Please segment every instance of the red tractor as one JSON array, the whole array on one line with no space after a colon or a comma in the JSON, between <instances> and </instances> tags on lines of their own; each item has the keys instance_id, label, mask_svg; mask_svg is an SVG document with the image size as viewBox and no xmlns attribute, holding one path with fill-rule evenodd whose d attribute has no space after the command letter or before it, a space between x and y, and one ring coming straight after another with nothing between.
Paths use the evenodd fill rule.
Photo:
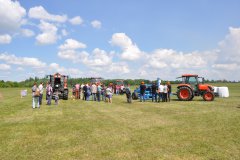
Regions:
<instances>
[{"instance_id":1,"label":"red tractor","mask_svg":"<svg viewBox=\"0 0 240 160\"><path fill-rule=\"evenodd\" d=\"M182 101L191 101L194 97L195 96L202 96L205 101L213 101L215 97L214 94L214 90L212 86L207 84L204 84L204 78L202 77L198 77L198 75L190 74L185 74L180 77L177 78L182 78L182 83L178 85L177 89L178 89L176 94L177 94L178 99Z\"/></svg>"},{"instance_id":2,"label":"red tractor","mask_svg":"<svg viewBox=\"0 0 240 160\"><path fill-rule=\"evenodd\" d=\"M47 78L49 78L49 82L51 85L53 89L53 99L55 95L58 94L59 98L59 99L68 100L68 83L67 85L68 76L59 74L60 73L56 73L53 75L48 75Z\"/></svg>"}]
</instances>

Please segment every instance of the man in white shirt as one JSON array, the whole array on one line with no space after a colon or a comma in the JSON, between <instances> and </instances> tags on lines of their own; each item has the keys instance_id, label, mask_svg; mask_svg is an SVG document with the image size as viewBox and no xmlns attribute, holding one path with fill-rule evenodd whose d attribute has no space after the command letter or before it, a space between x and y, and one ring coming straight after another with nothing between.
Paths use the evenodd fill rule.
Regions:
<instances>
[{"instance_id":1,"label":"man in white shirt","mask_svg":"<svg viewBox=\"0 0 240 160\"><path fill-rule=\"evenodd\" d=\"M164 87L161 83L158 87L158 95L159 93L158 101L159 103L162 99L163 101L163 91Z\"/></svg>"},{"instance_id":2,"label":"man in white shirt","mask_svg":"<svg viewBox=\"0 0 240 160\"><path fill-rule=\"evenodd\" d=\"M168 97L167 99L168 91L168 87L164 82L163 91L163 102L167 102L167 101Z\"/></svg>"}]
</instances>

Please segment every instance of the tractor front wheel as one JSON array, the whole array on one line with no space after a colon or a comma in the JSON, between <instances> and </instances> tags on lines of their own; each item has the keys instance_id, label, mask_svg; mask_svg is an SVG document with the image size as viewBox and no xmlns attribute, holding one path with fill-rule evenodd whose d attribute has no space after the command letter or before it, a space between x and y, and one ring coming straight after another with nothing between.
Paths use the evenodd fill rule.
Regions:
<instances>
[{"instance_id":1,"label":"tractor front wheel","mask_svg":"<svg viewBox=\"0 0 240 160\"><path fill-rule=\"evenodd\" d=\"M179 100L184 101L189 101L193 99L193 93L191 89L187 87L180 87L177 92L177 96Z\"/></svg>"},{"instance_id":2,"label":"tractor front wheel","mask_svg":"<svg viewBox=\"0 0 240 160\"><path fill-rule=\"evenodd\" d=\"M203 99L206 101L213 101L215 97L213 92L207 91L203 94Z\"/></svg>"},{"instance_id":3,"label":"tractor front wheel","mask_svg":"<svg viewBox=\"0 0 240 160\"><path fill-rule=\"evenodd\" d=\"M64 90L63 95L63 100L68 100L68 90Z\"/></svg>"}]
</instances>

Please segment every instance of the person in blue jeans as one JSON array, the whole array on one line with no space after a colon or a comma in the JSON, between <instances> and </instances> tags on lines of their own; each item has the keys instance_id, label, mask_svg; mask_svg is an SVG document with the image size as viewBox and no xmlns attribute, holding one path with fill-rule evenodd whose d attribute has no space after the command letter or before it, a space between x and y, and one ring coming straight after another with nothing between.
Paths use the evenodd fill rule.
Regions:
<instances>
[{"instance_id":1,"label":"person in blue jeans","mask_svg":"<svg viewBox=\"0 0 240 160\"><path fill-rule=\"evenodd\" d=\"M153 82L151 87L152 95L152 103L153 101L157 102L157 87L155 82Z\"/></svg>"},{"instance_id":2,"label":"person in blue jeans","mask_svg":"<svg viewBox=\"0 0 240 160\"><path fill-rule=\"evenodd\" d=\"M141 81L140 90L140 102L144 101L145 103L145 96L146 86L143 81L142 83Z\"/></svg>"}]
</instances>

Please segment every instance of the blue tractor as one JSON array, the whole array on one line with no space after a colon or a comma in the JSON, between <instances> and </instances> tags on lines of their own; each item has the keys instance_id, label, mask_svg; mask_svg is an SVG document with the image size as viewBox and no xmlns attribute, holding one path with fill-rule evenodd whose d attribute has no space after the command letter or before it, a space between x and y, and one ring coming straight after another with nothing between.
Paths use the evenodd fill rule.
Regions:
<instances>
[{"instance_id":1,"label":"blue tractor","mask_svg":"<svg viewBox=\"0 0 240 160\"><path fill-rule=\"evenodd\" d=\"M146 100L151 99L152 99L152 92L151 88L152 84L144 84L146 85L145 98ZM140 97L140 88L138 88L140 87L136 88L132 94L132 99L135 100L139 99Z\"/></svg>"}]
</instances>

